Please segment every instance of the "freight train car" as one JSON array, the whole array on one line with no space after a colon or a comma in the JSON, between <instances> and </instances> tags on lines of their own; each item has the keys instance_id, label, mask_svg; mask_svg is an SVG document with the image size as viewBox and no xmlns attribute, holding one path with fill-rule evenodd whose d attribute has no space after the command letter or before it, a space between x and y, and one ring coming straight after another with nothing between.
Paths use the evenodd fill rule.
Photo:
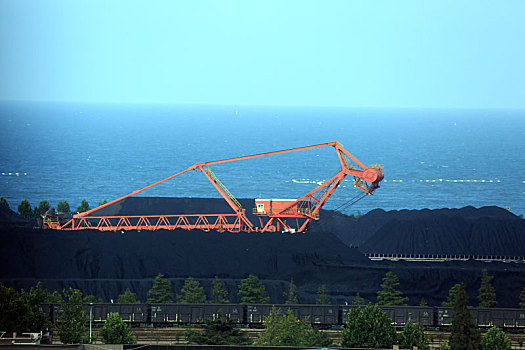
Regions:
<instances>
[{"instance_id":1,"label":"freight train car","mask_svg":"<svg viewBox=\"0 0 525 350\"><path fill-rule=\"evenodd\" d=\"M91 321L97 326L101 326L110 312L118 312L124 320L134 326L143 325L152 325L158 327L167 327L202 323L206 320L231 319L235 324L255 328L260 328L274 306L284 312L289 309L299 319L308 319L311 324L321 328L340 327L344 326L348 318L349 312L359 306L341 305L275 304L139 304L119 304L95 303L86 306L86 310L91 313ZM397 327L403 327L409 320L419 323L426 328L441 329L447 329L451 326L453 315L453 309L448 307L397 306L379 306L392 320L392 324ZM469 308L475 325L480 328L488 328L494 326L510 331L525 331L525 309L481 308ZM60 304L43 304L41 310L49 315L51 321L55 322L60 314Z\"/></svg>"},{"instance_id":2,"label":"freight train car","mask_svg":"<svg viewBox=\"0 0 525 350\"><path fill-rule=\"evenodd\" d=\"M245 324L244 305L234 304L176 304L172 303L168 304L157 304L149 304L150 310L150 323L156 326L167 326L172 325L195 324L202 323L205 319L209 320L224 319L228 318L237 324Z\"/></svg>"},{"instance_id":3,"label":"freight train car","mask_svg":"<svg viewBox=\"0 0 525 350\"><path fill-rule=\"evenodd\" d=\"M434 311L433 307L417 306L379 306L387 315L391 319L394 326L404 326L408 320L419 323L425 327L432 327L434 324ZM354 309L358 306L350 305L341 306L342 312L342 318L340 322L341 325L347 321L350 310Z\"/></svg>"},{"instance_id":4,"label":"freight train car","mask_svg":"<svg viewBox=\"0 0 525 350\"><path fill-rule=\"evenodd\" d=\"M494 326L499 328L508 329L525 329L525 309L499 308L468 308L471 314L475 325L480 328L489 328ZM434 307L436 317L435 324L436 328L442 328L446 329L451 326L453 317L453 309L450 307Z\"/></svg>"},{"instance_id":5,"label":"freight train car","mask_svg":"<svg viewBox=\"0 0 525 350\"><path fill-rule=\"evenodd\" d=\"M133 323L148 323L148 304L128 304L124 303L120 304L116 303L96 303L88 305L91 309L92 315L92 321L97 323L99 322L104 323L110 313L119 313L120 317L126 322Z\"/></svg>"},{"instance_id":6,"label":"freight train car","mask_svg":"<svg viewBox=\"0 0 525 350\"><path fill-rule=\"evenodd\" d=\"M249 304L240 306L246 306L246 324L253 326L262 325L265 317L269 315L274 306L282 311L291 310L295 317L299 319L308 319L313 324L323 327L336 325L340 324L339 306L325 305L293 304Z\"/></svg>"}]
</instances>

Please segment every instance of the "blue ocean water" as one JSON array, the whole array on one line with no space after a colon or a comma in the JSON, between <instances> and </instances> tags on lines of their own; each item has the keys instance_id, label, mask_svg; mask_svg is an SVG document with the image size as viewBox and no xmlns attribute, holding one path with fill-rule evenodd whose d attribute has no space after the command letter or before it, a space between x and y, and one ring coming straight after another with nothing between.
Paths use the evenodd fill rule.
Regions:
<instances>
[{"instance_id":1,"label":"blue ocean water","mask_svg":"<svg viewBox=\"0 0 525 350\"><path fill-rule=\"evenodd\" d=\"M374 208L389 210L495 205L508 208L516 214L525 214L525 110L413 110L220 106L134 105L2 102L0 107L0 193L14 209L22 199L28 199L34 207L41 200L48 200L54 207L59 200L67 200L74 209L84 197L93 206L103 199L111 200L185 169L195 163L321 143L337 140L350 152L365 164L381 163L385 168L385 179L376 193L350 206L344 205L360 193L353 185L349 177L324 206L328 209L340 209L347 213L365 213ZM317 149L212 166L214 172L236 197L297 198L315 187L317 183L333 176L340 167L334 148L326 147ZM220 196L200 172L190 172L143 192L140 196L169 196L216 197Z\"/></svg>"}]
</instances>

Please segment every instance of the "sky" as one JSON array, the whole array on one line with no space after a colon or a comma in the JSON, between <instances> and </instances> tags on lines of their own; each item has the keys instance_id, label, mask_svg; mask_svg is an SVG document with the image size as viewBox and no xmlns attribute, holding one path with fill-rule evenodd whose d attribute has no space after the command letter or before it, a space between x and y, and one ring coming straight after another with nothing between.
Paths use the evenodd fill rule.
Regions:
<instances>
[{"instance_id":1,"label":"sky","mask_svg":"<svg viewBox=\"0 0 525 350\"><path fill-rule=\"evenodd\" d=\"M0 0L0 100L105 102L116 103L167 103L182 104L426 108L525 108L525 1L439 0L347 1L164 1Z\"/></svg>"}]
</instances>

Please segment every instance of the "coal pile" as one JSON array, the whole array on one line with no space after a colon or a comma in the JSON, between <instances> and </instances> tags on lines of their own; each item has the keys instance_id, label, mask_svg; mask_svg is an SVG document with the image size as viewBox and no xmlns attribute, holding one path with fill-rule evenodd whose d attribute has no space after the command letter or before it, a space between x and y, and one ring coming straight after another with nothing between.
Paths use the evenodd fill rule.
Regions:
<instances>
[{"instance_id":1,"label":"coal pile","mask_svg":"<svg viewBox=\"0 0 525 350\"><path fill-rule=\"evenodd\" d=\"M9 208L5 206L0 204L0 229L12 228L19 227L32 227L32 223L28 220L27 220L20 216Z\"/></svg>"},{"instance_id":2,"label":"coal pile","mask_svg":"<svg viewBox=\"0 0 525 350\"><path fill-rule=\"evenodd\" d=\"M459 209L411 210L387 211L376 209L357 219L329 211L321 213L321 220L310 228L315 231L318 227L333 232L348 246L358 246L361 251L365 253L396 254L428 254L482 256L525 257L525 221L507 210L497 207L483 207L478 209L473 207L466 207Z\"/></svg>"},{"instance_id":3,"label":"coal pile","mask_svg":"<svg viewBox=\"0 0 525 350\"><path fill-rule=\"evenodd\" d=\"M35 230L24 225L14 213L1 215L0 236L0 281L16 288L28 288L41 280L49 290L59 290L71 286L102 298L106 301L117 298L126 288L133 289L143 301L158 272L165 274L172 282L175 293L180 292L184 279L190 276L200 281L210 297L212 280L216 274L226 283L232 302L237 302L237 284L249 274L255 274L263 281L273 302L284 302L283 293L292 277L298 288L299 300L304 303L315 302L317 289L324 283L334 303L350 302L357 292L367 299L373 301L384 274L391 270L401 278L400 289L417 305L422 297L431 305L436 305L446 298L449 288L456 283L465 282L474 303L483 267L495 276L494 282L500 307L517 307L518 296L525 283L525 268L523 264L505 263L484 263L475 261L438 263L370 261L362 254L361 249L386 249L388 241L391 249L419 249L423 247L420 230L424 223L436 223L429 232L463 235L465 243L457 239L453 244L467 249L474 238L461 230L484 229L483 238L499 231L499 236L492 241L485 241L509 250L504 245L523 247L518 231L514 231L523 221L501 208L465 208L456 210L399 211L389 212L375 210L357 220L338 213L323 211L319 222L315 223L307 234L259 233L225 233L179 230L104 232L93 230L71 231ZM128 199L91 214L98 215L204 213L212 214L234 212L222 199L160 198L139 198ZM435 249L449 249L452 244L445 238L431 241ZM254 200L240 200L248 214L254 204Z\"/></svg>"},{"instance_id":4,"label":"coal pile","mask_svg":"<svg viewBox=\"0 0 525 350\"><path fill-rule=\"evenodd\" d=\"M327 268L360 265L370 265L370 261L357 250L345 246L334 235L327 233L315 233L307 235L294 235L278 233L257 234L249 233L224 233L178 230L111 232L102 232L93 230L67 231L20 229L0 231L0 241L10 243L0 245L0 279L20 287L41 280L50 288L59 288L72 282L77 286L89 285L87 290L102 296L105 300L114 299L124 290L118 288L131 284L143 299L159 271L181 283L180 279L191 276L198 279L208 280L217 275L224 280L237 280L247 277L250 273L270 281L269 285L278 285L272 295L277 300L282 299L283 284L293 278L299 284L305 281L322 281L326 279L323 271ZM230 287L234 290L234 281ZM110 291L105 288L111 286Z\"/></svg>"}]
</instances>

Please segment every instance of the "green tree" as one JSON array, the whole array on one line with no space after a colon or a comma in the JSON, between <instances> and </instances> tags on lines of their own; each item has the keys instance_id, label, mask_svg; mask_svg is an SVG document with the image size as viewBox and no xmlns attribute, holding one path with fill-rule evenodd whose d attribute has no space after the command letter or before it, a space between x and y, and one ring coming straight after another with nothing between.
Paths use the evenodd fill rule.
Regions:
<instances>
[{"instance_id":1,"label":"green tree","mask_svg":"<svg viewBox=\"0 0 525 350\"><path fill-rule=\"evenodd\" d=\"M425 350L429 349L429 345L427 340L422 326L418 323L414 323L409 319L404 327L402 332L399 336L399 344L401 348L406 349L411 349L415 346L419 349Z\"/></svg>"},{"instance_id":2,"label":"green tree","mask_svg":"<svg viewBox=\"0 0 525 350\"><path fill-rule=\"evenodd\" d=\"M128 288L127 288L123 294L119 295L117 303L138 303L140 302L137 299L137 295L134 293Z\"/></svg>"},{"instance_id":3,"label":"green tree","mask_svg":"<svg viewBox=\"0 0 525 350\"><path fill-rule=\"evenodd\" d=\"M479 289L478 299L479 303L479 307L489 308L493 308L497 305L495 289L490 281L495 277L488 274L486 269L482 269L481 285Z\"/></svg>"},{"instance_id":4,"label":"green tree","mask_svg":"<svg viewBox=\"0 0 525 350\"><path fill-rule=\"evenodd\" d=\"M381 305L395 306L400 305L407 305L408 297L403 297L403 293L396 289L399 284L399 278L393 273L390 271L386 273L386 274L381 285L382 290L377 292L377 296L378 304Z\"/></svg>"},{"instance_id":5,"label":"green tree","mask_svg":"<svg viewBox=\"0 0 525 350\"><path fill-rule=\"evenodd\" d=\"M419 305L420 306L428 306L428 304L424 298L421 298Z\"/></svg>"},{"instance_id":6,"label":"green tree","mask_svg":"<svg viewBox=\"0 0 525 350\"><path fill-rule=\"evenodd\" d=\"M454 316L452 321L451 330L449 341L450 349L453 350L471 350L478 349L480 344L480 333L475 328L472 317L468 309L468 297L465 284L461 284L458 290L454 306Z\"/></svg>"},{"instance_id":7,"label":"green tree","mask_svg":"<svg viewBox=\"0 0 525 350\"><path fill-rule=\"evenodd\" d=\"M3 331L12 332L23 332L24 330L20 327L20 323L18 319L19 315L23 310L22 306L20 303L20 299L19 295L13 288L7 287L0 283L0 327Z\"/></svg>"},{"instance_id":8,"label":"green tree","mask_svg":"<svg viewBox=\"0 0 525 350\"><path fill-rule=\"evenodd\" d=\"M97 296L91 295L87 295L83 297L83 302L84 304L97 303L101 303L104 301L100 298L95 297Z\"/></svg>"},{"instance_id":9,"label":"green tree","mask_svg":"<svg viewBox=\"0 0 525 350\"><path fill-rule=\"evenodd\" d=\"M61 305L59 312L59 315L56 326L57 333L62 343L67 344L76 344L85 343L89 340L85 338L85 333L88 329L86 325L89 320L89 318L86 313L86 309L83 303L82 292L77 289L70 288L69 291L65 290L63 292L67 303Z\"/></svg>"},{"instance_id":10,"label":"green tree","mask_svg":"<svg viewBox=\"0 0 525 350\"><path fill-rule=\"evenodd\" d=\"M449 291L449 296L448 294L447 300L442 303L442 306L447 307L453 307L456 302L458 292L461 286L461 284L455 284Z\"/></svg>"},{"instance_id":11,"label":"green tree","mask_svg":"<svg viewBox=\"0 0 525 350\"><path fill-rule=\"evenodd\" d=\"M306 346L311 347L315 347L326 348L332 346L333 342L326 332L324 332L314 326L312 326L309 320L305 320L306 325L307 329L307 332L305 336L305 342Z\"/></svg>"},{"instance_id":12,"label":"green tree","mask_svg":"<svg viewBox=\"0 0 525 350\"><path fill-rule=\"evenodd\" d=\"M152 288L148 291L147 298L147 303L169 303L173 302L173 293L171 287L171 283L169 280L165 279L163 274L159 273L156 277Z\"/></svg>"},{"instance_id":13,"label":"green tree","mask_svg":"<svg viewBox=\"0 0 525 350\"><path fill-rule=\"evenodd\" d=\"M524 287L521 292L520 295L519 300L520 298L520 308L521 308L525 309L525 287Z\"/></svg>"},{"instance_id":14,"label":"green tree","mask_svg":"<svg viewBox=\"0 0 525 350\"><path fill-rule=\"evenodd\" d=\"M18 214L23 217L27 219L30 219L34 217L34 212L29 202L25 199L21 201L21 202L18 206Z\"/></svg>"},{"instance_id":15,"label":"green tree","mask_svg":"<svg viewBox=\"0 0 525 350\"><path fill-rule=\"evenodd\" d=\"M45 302L49 293L47 290L42 287L42 283L39 281L35 287L31 287L27 293L23 288L20 293L20 299L24 309L24 312L20 315L22 319L22 328L27 332L38 332L47 330L52 325L49 321L49 316L45 314L41 311L41 304Z\"/></svg>"},{"instance_id":16,"label":"green tree","mask_svg":"<svg viewBox=\"0 0 525 350\"><path fill-rule=\"evenodd\" d=\"M45 201L40 201L38 206L39 207L34 210L34 216L39 217L45 214L51 207L49 202L44 200Z\"/></svg>"},{"instance_id":17,"label":"green tree","mask_svg":"<svg viewBox=\"0 0 525 350\"><path fill-rule=\"evenodd\" d=\"M228 296L228 291L226 290L224 282L221 280L216 275L212 283L212 298L211 302L214 303L229 303Z\"/></svg>"},{"instance_id":18,"label":"green tree","mask_svg":"<svg viewBox=\"0 0 525 350\"><path fill-rule=\"evenodd\" d=\"M241 304L264 303L268 303L270 298L264 294L266 294L265 286L260 282L258 277L250 274L247 278L243 279L238 287L239 289L238 294L241 298Z\"/></svg>"},{"instance_id":19,"label":"green tree","mask_svg":"<svg viewBox=\"0 0 525 350\"><path fill-rule=\"evenodd\" d=\"M350 310L345 328L342 333L342 341L341 346L347 348L357 347L374 348L392 348L396 338L396 333L391 320L377 305L368 304L365 308L357 308Z\"/></svg>"},{"instance_id":20,"label":"green tree","mask_svg":"<svg viewBox=\"0 0 525 350\"><path fill-rule=\"evenodd\" d=\"M446 342L442 342L440 345L440 350L450 350L450 346L448 341L444 341Z\"/></svg>"},{"instance_id":21,"label":"green tree","mask_svg":"<svg viewBox=\"0 0 525 350\"><path fill-rule=\"evenodd\" d=\"M190 344L211 345L248 345L252 344L251 339L244 333L235 328L235 325L233 321L229 319L223 319L220 317L215 320L210 320L208 319L204 320L203 329L200 331L194 331L192 330L187 333L187 340Z\"/></svg>"},{"instance_id":22,"label":"green tree","mask_svg":"<svg viewBox=\"0 0 525 350\"><path fill-rule=\"evenodd\" d=\"M196 281L192 277L188 277L185 281L184 285L181 289L181 294L177 295L177 303L203 303L206 301L206 297L203 287L201 287L200 282Z\"/></svg>"},{"instance_id":23,"label":"green tree","mask_svg":"<svg viewBox=\"0 0 525 350\"><path fill-rule=\"evenodd\" d=\"M331 303L330 298L327 297L326 292L326 285L322 285L318 288L317 295L316 304L323 305L330 305Z\"/></svg>"},{"instance_id":24,"label":"green tree","mask_svg":"<svg viewBox=\"0 0 525 350\"><path fill-rule=\"evenodd\" d=\"M132 333L131 326L123 321L118 312L113 313L109 313L103 327L99 332L99 334L102 338L105 344L132 344L136 343L135 339L133 338Z\"/></svg>"},{"instance_id":25,"label":"green tree","mask_svg":"<svg viewBox=\"0 0 525 350\"><path fill-rule=\"evenodd\" d=\"M36 287L32 287L29 291L21 290L20 293L11 288L5 287L0 282L0 329L10 332L35 332L46 331L50 325L47 315L40 311L41 303L46 300L47 292L39 281Z\"/></svg>"},{"instance_id":26,"label":"green tree","mask_svg":"<svg viewBox=\"0 0 525 350\"><path fill-rule=\"evenodd\" d=\"M107 203L107 201L105 198L104 200L99 202L99 206L100 206Z\"/></svg>"},{"instance_id":27,"label":"green tree","mask_svg":"<svg viewBox=\"0 0 525 350\"><path fill-rule=\"evenodd\" d=\"M0 197L0 204L6 206L8 208L10 208L8 203L6 199L4 197Z\"/></svg>"},{"instance_id":28,"label":"green tree","mask_svg":"<svg viewBox=\"0 0 525 350\"><path fill-rule=\"evenodd\" d=\"M47 303L56 304L60 304L64 303L64 301L61 293L57 291L52 291L54 292L47 294L45 302Z\"/></svg>"},{"instance_id":29,"label":"green tree","mask_svg":"<svg viewBox=\"0 0 525 350\"><path fill-rule=\"evenodd\" d=\"M293 277L290 281L289 288L288 292L284 292L283 295L287 297L286 304L298 304L297 288L293 281Z\"/></svg>"},{"instance_id":30,"label":"green tree","mask_svg":"<svg viewBox=\"0 0 525 350\"><path fill-rule=\"evenodd\" d=\"M354 299L351 304L354 305L365 305L365 300L361 297L359 293L356 293L356 295Z\"/></svg>"},{"instance_id":31,"label":"green tree","mask_svg":"<svg viewBox=\"0 0 525 350\"><path fill-rule=\"evenodd\" d=\"M77 211L78 213L85 212L91 209L87 200L86 199L82 199L81 204L77 207Z\"/></svg>"},{"instance_id":32,"label":"green tree","mask_svg":"<svg viewBox=\"0 0 525 350\"><path fill-rule=\"evenodd\" d=\"M257 340L257 345L268 346L285 346L308 347L327 347L333 344L327 334L320 331L312 326L308 318L304 320L300 320L295 317L292 311L289 308L285 314L274 306L267 317L264 320L264 331Z\"/></svg>"},{"instance_id":33,"label":"green tree","mask_svg":"<svg viewBox=\"0 0 525 350\"><path fill-rule=\"evenodd\" d=\"M511 341L505 334L501 329L495 327L491 327L483 337L481 343L481 350L511 350Z\"/></svg>"},{"instance_id":34,"label":"green tree","mask_svg":"<svg viewBox=\"0 0 525 350\"><path fill-rule=\"evenodd\" d=\"M68 214L71 213L70 206L66 199L63 201L59 201L57 205L57 212L64 213Z\"/></svg>"}]
</instances>

